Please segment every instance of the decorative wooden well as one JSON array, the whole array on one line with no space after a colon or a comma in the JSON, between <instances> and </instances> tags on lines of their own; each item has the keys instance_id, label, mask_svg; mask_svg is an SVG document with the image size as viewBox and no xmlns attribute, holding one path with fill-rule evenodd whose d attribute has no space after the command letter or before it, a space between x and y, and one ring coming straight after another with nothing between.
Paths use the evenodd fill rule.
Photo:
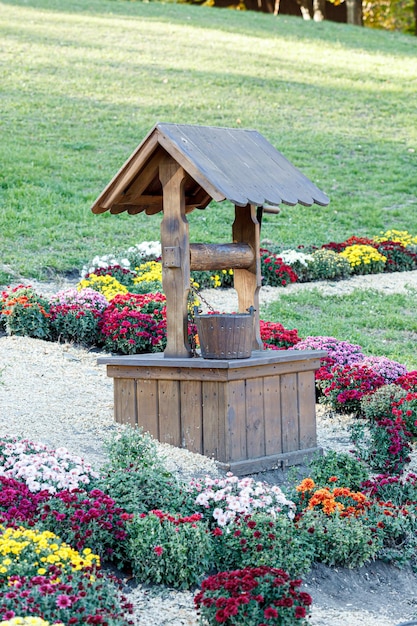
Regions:
<instances>
[{"instance_id":1,"label":"decorative wooden well","mask_svg":"<svg viewBox=\"0 0 417 626\"><path fill-rule=\"evenodd\" d=\"M260 335L259 314L259 291L261 287L260 230L263 212L276 212L272 207L279 204L327 205L329 198L256 131L158 123L151 131L101 194L92 207L93 213L145 213L150 215L163 211L161 234L163 279L167 316L167 345L163 354L103 357L98 362L107 365L107 372L114 380L115 418L117 422L141 426L161 441L212 457L236 474L246 474L286 464L296 464L316 452L315 397L314 373L324 352L310 351L264 351ZM193 356L187 337L188 298L191 270L219 270L232 267L240 314L254 307L251 357L244 359L205 359ZM232 229L232 242L228 244L189 244L187 214L195 209L205 209L213 198L217 201L230 200L235 206L235 218Z\"/></svg>"}]
</instances>

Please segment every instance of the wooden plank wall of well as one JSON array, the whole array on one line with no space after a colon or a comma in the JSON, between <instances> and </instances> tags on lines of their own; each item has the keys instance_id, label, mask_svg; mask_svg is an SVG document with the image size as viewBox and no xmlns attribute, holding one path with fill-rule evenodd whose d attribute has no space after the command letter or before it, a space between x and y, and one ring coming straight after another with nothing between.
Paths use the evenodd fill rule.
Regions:
<instances>
[{"instance_id":1,"label":"wooden plank wall of well","mask_svg":"<svg viewBox=\"0 0 417 626\"><path fill-rule=\"evenodd\" d=\"M195 380L195 371L191 380L135 378L115 378L115 421L140 426L160 441L214 458L223 462L240 461L293 452L314 447L316 443L315 396L314 371L310 370L233 380Z\"/></svg>"}]
</instances>

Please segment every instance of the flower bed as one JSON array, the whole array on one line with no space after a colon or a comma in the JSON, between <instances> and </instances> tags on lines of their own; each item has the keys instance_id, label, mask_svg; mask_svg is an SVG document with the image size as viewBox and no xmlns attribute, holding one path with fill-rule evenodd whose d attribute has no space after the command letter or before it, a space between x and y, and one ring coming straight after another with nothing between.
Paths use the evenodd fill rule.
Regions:
<instances>
[{"instance_id":1,"label":"flower bed","mask_svg":"<svg viewBox=\"0 0 417 626\"><path fill-rule=\"evenodd\" d=\"M261 338L270 349L326 349L328 354L316 376L320 399L339 412L349 412L357 418L351 432L355 455L329 454L310 463L310 476L299 485L293 481L285 489L229 475L222 479L202 478L186 484L166 470L156 454L156 443L138 431L129 431L109 445L109 464L98 472L62 448L55 450L34 442L12 438L0 441L0 620L26 619L29 615L55 624L105 623L120 626L131 623L132 608L120 592L117 581L102 571L101 561L129 567L138 581L185 588L197 586L196 606L207 623L272 624L307 624L312 598L298 591L300 577L316 562L354 567L378 557L397 564L417 564L417 478L406 472L413 439L417 433L417 372L409 372L399 363L380 357L364 356L361 346L327 337L299 337L296 329L287 330L279 324L261 322ZM147 256L135 247L136 263L132 266L127 259L108 259L109 265L92 264L84 275L91 285L44 300L27 285L2 292L2 317L8 332L48 339L64 338L86 344L87 338L97 333L97 345L126 354L161 349L164 344L164 296L159 293L133 293L136 284L160 284L151 245ZM367 252L354 258L371 258L370 264L382 262L368 247L385 257L391 268L408 269L413 262L415 238L391 231L380 241L354 239L309 253L268 252L269 264L273 263L276 281L290 280L297 267L303 281L331 270L334 277L344 277L353 256L342 253L350 248ZM102 286L91 292L92 283Z\"/></svg>"}]
</instances>

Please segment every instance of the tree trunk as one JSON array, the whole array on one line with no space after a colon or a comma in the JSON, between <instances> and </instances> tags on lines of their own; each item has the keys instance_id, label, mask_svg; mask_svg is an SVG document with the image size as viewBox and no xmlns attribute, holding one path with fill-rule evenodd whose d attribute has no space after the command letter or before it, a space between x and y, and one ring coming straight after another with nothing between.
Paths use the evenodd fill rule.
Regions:
<instances>
[{"instance_id":1,"label":"tree trunk","mask_svg":"<svg viewBox=\"0 0 417 626\"><path fill-rule=\"evenodd\" d=\"M299 3L301 13L304 20L310 20L311 18L310 8L311 4L310 4L309 0L297 0L298 5Z\"/></svg>"},{"instance_id":2,"label":"tree trunk","mask_svg":"<svg viewBox=\"0 0 417 626\"><path fill-rule=\"evenodd\" d=\"M346 0L347 16L347 23L354 25L363 26L362 11L362 0Z\"/></svg>"},{"instance_id":3,"label":"tree trunk","mask_svg":"<svg viewBox=\"0 0 417 626\"><path fill-rule=\"evenodd\" d=\"M313 0L313 15L314 21L318 21L316 22L323 21L325 18L325 8L326 0Z\"/></svg>"}]
</instances>

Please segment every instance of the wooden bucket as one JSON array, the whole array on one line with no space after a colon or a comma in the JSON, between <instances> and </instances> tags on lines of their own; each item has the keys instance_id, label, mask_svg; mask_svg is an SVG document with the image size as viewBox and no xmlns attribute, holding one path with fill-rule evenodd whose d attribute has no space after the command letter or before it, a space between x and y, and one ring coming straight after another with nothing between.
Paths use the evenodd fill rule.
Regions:
<instances>
[{"instance_id":1,"label":"wooden bucket","mask_svg":"<svg viewBox=\"0 0 417 626\"><path fill-rule=\"evenodd\" d=\"M206 314L200 315L196 307L194 317L197 329L201 351L201 356L205 359L240 359L249 358L251 355L253 340L253 324L254 310L251 306L248 313L222 314Z\"/></svg>"}]
</instances>

